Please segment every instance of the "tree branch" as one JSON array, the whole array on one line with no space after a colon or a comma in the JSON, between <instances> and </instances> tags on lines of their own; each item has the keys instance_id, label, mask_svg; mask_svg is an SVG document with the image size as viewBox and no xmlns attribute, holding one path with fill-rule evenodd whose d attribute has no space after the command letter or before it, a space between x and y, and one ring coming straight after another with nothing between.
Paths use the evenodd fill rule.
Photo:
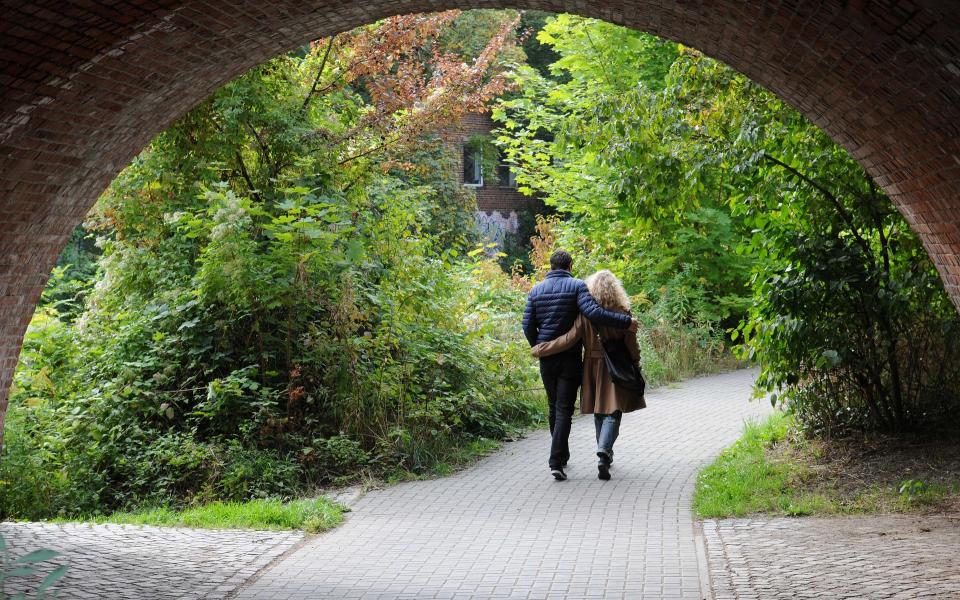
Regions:
<instances>
[{"instance_id":1,"label":"tree branch","mask_svg":"<svg viewBox=\"0 0 960 600\"><path fill-rule=\"evenodd\" d=\"M244 119L243 124L251 132L259 147L265 164L271 167L271 173L276 176L276 171L273 167L269 148L263 140L258 131Z\"/></svg>"},{"instance_id":2,"label":"tree branch","mask_svg":"<svg viewBox=\"0 0 960 600\"><path fill-rule=\"evenodd\" d=\"M769 154L764 153L762 158L786 170L797 178L811 186L827 199L835 208L866 255L872 259L872 254L870 246L857 229L853 221L836 196L818 182L802 173L797 169Z\"/></svg>"},{"instance_id":3,"label":"tree branch","mask_svg":"<svg viewBox=\"0 0 960 600\"><path fill-rule=\"evenodd\" d=\"M241 154L238 150L235 155L240 172L250 189L250 192L257 200L262 202L262 198L256 188L250 176Z\"/></svg>"},{"instance_id":4,"label":"tree branch","mask_svg":"<svg viewBox=\"0 0 960 600\"><path fill-rule=\"evenodd\" d=\"M301 114L306 111L319 83L326 66L334 41L337 36L335 35L330 37L318 71L312 85L310 90L304 100L300 110Z\"/></svg>"},{"instance_id":5,"label":"tree branch","mask_svg":"<svg viewBox=\"0 0 960 600\"><path fill-rule=\"evenodd\" d=\"M618 89L614 82L609 71L609 66L603 55L597 47L590 33L589 28L584 28L583 30L589 43L597 58L597 62L600 64L603 75L609 85L615 89Z\"/></svg>"},{"instance_id":6,"label":"tree branch","mask_svg":"<svg viewBox=\"0 0 960 600\"><path fill-rule=\"evenodd\" d=\"M387 143L383 143L372 147L366 150L350 156L346 158L339 161L337 166L342 166L357 159L373 154L382 150L386 147Z\"/></svg>"},{"instance_id":7,"label":"tree branch","mask_svg":"<svg viewBox=\"0 0 960 600\"><path fill-rule=\"evenodd\" d=\"M314 95L322 95L335 88L336 84L340 83L349 74L357 67L361 65L363 61L361 60L356 60L340 71L339 74L323 87L318 90Z\"/></svg>"}]
</instances>

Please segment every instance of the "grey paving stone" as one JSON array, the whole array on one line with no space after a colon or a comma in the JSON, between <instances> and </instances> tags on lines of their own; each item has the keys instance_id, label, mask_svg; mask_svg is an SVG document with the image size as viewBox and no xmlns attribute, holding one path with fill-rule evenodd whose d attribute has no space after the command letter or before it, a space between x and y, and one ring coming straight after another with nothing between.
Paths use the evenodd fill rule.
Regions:
<instances>
[{"instance_id":1,"label":"grey paving stone","mask_svg":"<svg viewBox=\"0 0 960 600\"><path fill-rule=\"evenodd\" d=\"M72 569L59 587L60 598L228 598L444 598L451 599L502 598L701 598L711 593L703 551L697 544L699 528L691 516L690 501L697 470L739 435L744 420L767 413L767 404L747 401L754 372L744 371L693 380L648 394L649 409L625 416L611 482L597 481L591 419L577 419L570 442L573 454L567 482L554 483L545 469L549 435L539 431L456 475L439 480L407 483L348 499L354 508L341 528L311 539L265 572L263 568L299 541L301 534L198 530L107 525L1 524L0 529L17 553L43 546L60 550ZM940 537L923 565L910 561L931 550L929 535L901 560L904 580L915 586L889 589L891 556L841 552L817 544L818 537L836 534L830 526L805 533L791 520L788 527L764 521L707 522L703 526L717 598L842 597L823 593L824 582L845 579L858 595L873 598L927 598L960 597L957 562L931 559L956 549L958 538ZM258 571L262 575L243 588L239 586Z\"/></svg>"},{"instance_id":2,"label":"grey paving stone","mask_svg":"<svg viewBox=\"0 0 960 600\"><path fill-rule=\"evenodd\" d=\"M709 520L704 523L711 572L717 599L777 599L796 598L867 599L960 598L960 519L941 516L882 515L869 517L791 519L787 518Z\"/></svg>"},{"instance_id":3,"label":"grey paving stone","mask_svg":"<svg viewBox=\"0 0 960 600\"><path fill-rule=\"evenodd\" d=\"M13 554L18 555L40 548L48 548L60 552L61 556L46 564L43 575L57 565L68 564L68 572L54 588L63 600L89 598L126 600L153 600L205 598L224 598L256 572L296 544L304 536L298 532L277 532L193 529L114 525L22 523L0 523L0 530ZM12 595L18 592L35 590L43 574L32 578L14 578L6 582L6 592Z\"/></svg>"},{"instance_id":4,"label":"grey paving stone","mask_svg":"<svg viewBox=\"0 0 960 600\"><path fill-rule=\"evenodd\" d=\"M460 473L443 479L407 483L369 493L353 502L353 511L340 528L310 540L237 593L237 598L294 598L306 590L309 598L343 598L360 589L364 598L648 598L702 599L710 584L700 577L706 566L697 550L697 528L689 507L697 471L740 434L745 419L767 413L768 404L748 401L755 371L738 372L690 380L678 386L650 392L646 410L625 415L610 482L597 480L592 419L577 419L571 437L572 457L566 482L554 482L547 471L548 433L537 432Z\"/></svg>"}]
</instances>

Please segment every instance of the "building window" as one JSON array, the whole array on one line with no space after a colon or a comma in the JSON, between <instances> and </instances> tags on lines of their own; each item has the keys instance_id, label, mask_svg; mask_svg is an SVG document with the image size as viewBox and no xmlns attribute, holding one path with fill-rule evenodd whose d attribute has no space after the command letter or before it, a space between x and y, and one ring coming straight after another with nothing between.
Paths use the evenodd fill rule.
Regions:
<instances>
[{"instance_id":1,"label":"building window","mask_svg":"<svg viewBox=\"0 0 960 600\"><path fill-rule=\"evenodd\" d=\"M516 188L517 186L515 174L509 164L502 162L496 166L497 184L499 187L510 188Z\"/></svg>"},{"instance_id":2,"label":"building window","mask_svg":"<svg viewBox=\"0 0 960 600\"><path fill-rule=\"evenodd\" d=\"M464 185L478 187L483 185L482 162L482 154L480 148L469 146L464 146L463 151L463 179Z\"/></svg>"}]
</instances>

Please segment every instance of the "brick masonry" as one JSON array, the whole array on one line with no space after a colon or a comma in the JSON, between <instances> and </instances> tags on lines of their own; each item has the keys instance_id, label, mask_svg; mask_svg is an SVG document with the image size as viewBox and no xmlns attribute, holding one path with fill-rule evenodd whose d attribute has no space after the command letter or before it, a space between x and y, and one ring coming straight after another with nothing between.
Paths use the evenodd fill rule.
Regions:
<instances>
[{"instance_id":1,"label":"brick masonry","mask_svg":"<svg viewBox=\"0 0 960 600\"><path fill-rule=\"evenodd\" d=\"M541 208L542 203L517 191L515 188L499 186L495 174L484 173L484 184L475 188L478 210L488 214L498 212L506 218L510 212L535 211ZM464 182L462 145L473 135L489 135L496 126L488 113L471 113L464 116L456 127L445 132L445 137L457 159L458 177L461 184Z\"/></svg>"},{"instance_id":2,"label":"brick masonry","mask_svg":"<svg viewBox=\"0 0 960 600\"><path fill-rule=\"evenodd\" d=\"M482 239L487 243L495 243L498 249L503 249L507 234L519 232L524 214L531 216L545 212L544 203L538 198L526 196L513 187L501 185L498 178L498 173L489 173L483 172L482 185L472 187L476 198L476 225ZM465 179L464 166L464 148L470 138L475 135L491 135L496 126L489 113L468 113L456 125L443 132L443 137L451 153L455 158L458 181L463 184Z\"/></svg>"},{"instance_id":3,"label":"brick masonry","mask_svg":"<svg viewBox=\"0 0 960 600\"><path fill-rule=\"evenodd\" d=\"M285 0L37 0L0 0L0 279L0 410L2 414L23 335L50 270L70 233L109 182L149 140L218 87L273 56L314 39L392 15L443 9L509 6L573 12L627 25L683 42L733 66L791 103L851 152L888 193L924 241L956 305L960 303L960 11L948 0L781 0L619 0Z\"/></svg>"}]
</instances>

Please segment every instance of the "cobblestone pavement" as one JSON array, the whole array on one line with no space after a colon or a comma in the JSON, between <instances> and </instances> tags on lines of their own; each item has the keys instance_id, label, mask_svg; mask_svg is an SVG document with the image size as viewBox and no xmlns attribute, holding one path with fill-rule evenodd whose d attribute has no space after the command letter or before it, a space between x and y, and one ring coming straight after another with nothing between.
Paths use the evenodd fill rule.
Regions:
<instances>
[{"instance_id":1,"label":"cobblestone pavement","mask_svg":"<svg viewBox=\"0 0 960 600\"><path fill-rule=\"evenodd\" d=\"M62 553L61 557L40 565L43 573L35 578L11 578L6 585L6 592L33 591L46 572L63 563L69 564L67 573L54 588L62 599L126 599L147 600L225 598L229 593L303 538L302 533L195 529L113 525L19 523L0 523L0 531L14 557L41 548L49 548Z\"/></svg>"},{"instance_id":2,"label":"cobblestone pavement","mask_svg":"<svg viewBox=\"0 0 960 600\"><path fill-rule=\"evenodd\" d=\"M758 600L795 598L838 599L867 599L960 598L960 519L940 516L930 517L887 515L878 517L795 519L785 518L706 521L704 527L717 600Z\"/></svg>"},{"instance_id":3,"label":"cobblestone pavement","mask_svg":"<svg viewBox=\"0 0 960 600\"><path fill-rule=\"evenodd\" d=\"M282 599L568 598L678 599L757 600L796 598L843 599L960 598L960 518L903 516L811 519L770 518L707 520L699 531L689 507L697 470L739 435L744 420L768 413L767 404L747 401L754 371L742 371L692 380L648 394L649 409L625 416L610 482L596 480L592 419L577 419L571 438L572 456L568 482L553 482L546 467L549 437L538 431L452 477L404 484L348 498L354 509L340 529L304 540L301 533L202 530L114 525L0 523L0 531L15 556L43 546L64 553L53 564L69 563L70 570L58 586L60 598L151 599L243 598ZM8 584L7 593L35 587L40 577Z\"/></svg>"},{"instance_id":4,"label":"cobblestone pavement","mask_svg":"<svg viewBox=\"0 0 960 600\"><path fill-rule=\"evenodd\" d=\"M448 598L574 598L680 599L709 596L707 565L690 509L690 500L697 470L740 434L744 419L767 412L769 404L748 401L754 371L738 372L690 380L675 388L655 390L648 394L649 409L625 415L610 482L599 481L596 476L592 419L576 420L571 438L572 457L566 482L554 482L547 470L548 434L539 431L461 473L437 480L406 483L370 493L357 501L343 526L308 541L239 593L239 598L365 598L397 599Z\"/></svg>"}]
</instances>

